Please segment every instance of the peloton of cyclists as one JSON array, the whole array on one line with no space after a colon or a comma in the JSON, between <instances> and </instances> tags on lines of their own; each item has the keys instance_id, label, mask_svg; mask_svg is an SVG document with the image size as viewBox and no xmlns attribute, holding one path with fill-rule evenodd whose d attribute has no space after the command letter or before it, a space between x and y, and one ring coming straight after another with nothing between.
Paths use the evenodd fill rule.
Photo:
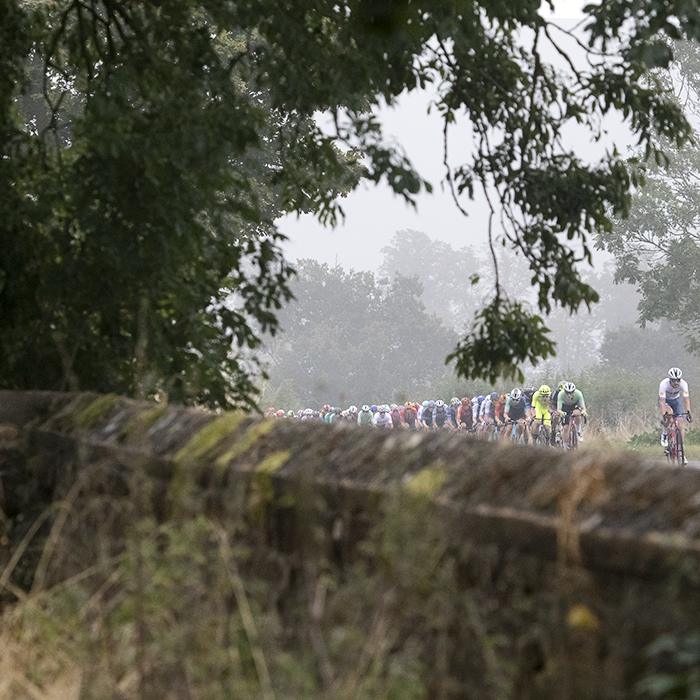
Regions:
<instances>
[{"instance_id":1,"label":"peloton of cyclists","mask_svg":"<svg viewBox=\"0 0 700 700\"><path fill-rule=\"evenodd\" d=\"M531 434L534 442L542 434L543 441L553 437L552 427L558 418L562 420L564 443L568 440L570 425L575 425L580 437L581 424L580 415L587 415L582 393L571 382L561 382L558 392L552 392L547 384L542 384L539 389L515 387L505 395L495 391L485 395L450 399L449 404L441 399L390 405L384 403L373 405L363 404L360 410L354 405L345 410L326 404L318 411L310 409L287 412L270 408L264 414L275 419L295 418L333 423L345 421L382 428L395 428L415 430L444 430L467 431L493 439L499 439L502 426L514 424L511 437L528 443ZM664 417L681 411L679 396L682 392L689 410L689 401L686 383L670 375L681 371L674 367L661 385L659 403ZM664 426L663 440L668 432Z\"/></svg>"}]
</instances>

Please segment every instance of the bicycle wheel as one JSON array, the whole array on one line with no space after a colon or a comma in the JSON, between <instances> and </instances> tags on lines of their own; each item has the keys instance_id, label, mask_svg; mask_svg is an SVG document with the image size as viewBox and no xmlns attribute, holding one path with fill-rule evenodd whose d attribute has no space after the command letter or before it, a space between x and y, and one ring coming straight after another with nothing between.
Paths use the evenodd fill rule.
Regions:
<instances>
[{"instance_id":1,"label":"bicycle wheel","mask_svg":"<svg viewBox=\"0 0 700 700\"><path fill-rule=\"evenodd\" d=\"M578 445L578 435L576 425L572 422L569 427L570 428L569 433L569 439L568 441L569 445L569 449L577 449Z\"/></svg>"},{"instance_id":2,"label":"bicycle wheel","mask_svg":"<svg viewBox=\"0 0 700 700\"><path fill-rule=\"evenodd\" d=\"M563 436L561 430L562 429L559 429L555 437L555 447L559 449L563 449Z\"/></svg>"},{"instance_id":3,"label":"bicycle wheel","mask_svg":"<svg viewBox=\"0 0 700 700\"><path fill-rule=\"evenodd\" d=\"M680 466L684 466L684 448L682 432L679 428L676 428L676 435L675 439L676 443L676 463Z\"/></svg>"},{"instance_id":4,"label":"bicycle wheel","mask_svg":"<svg viewBox=\"0 0 700 700\"><path fill-rule=\"evenodd\" d=\"M673 463L676 458L676 436L675 431L669 431L668 436L668 445L665 450L665 454L669 461Z\"/></svg>"}]
</instances>

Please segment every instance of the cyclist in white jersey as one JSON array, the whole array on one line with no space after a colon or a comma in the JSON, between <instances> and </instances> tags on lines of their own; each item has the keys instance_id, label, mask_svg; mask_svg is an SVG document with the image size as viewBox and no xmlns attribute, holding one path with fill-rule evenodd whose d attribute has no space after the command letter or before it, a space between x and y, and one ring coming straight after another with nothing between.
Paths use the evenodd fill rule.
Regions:
<instances>
[{"instance_id":1,"label":"cyclist in white jersey","mask_svg":"<svg viewBox=\"0 0 700 700\"><path fill-rule=\"evenodd\" d=\"M691 422L689 391L688 385L686 381L682 379L682 371L676 367L672 367L668 373L668 377L660 382L658 404L660 408L662 421L662 430L661 443L665 448L668 444L668 428L671 423L671 416L674 414L679 414L683 413L682 401L685 405L686 419Z\"/></svg>"},{"instance_id":2,"label":"cyclist in white jersey","mask_svg":"<svg viewBox=\"0 0 700 700\"><path fill-rule=\"evenodd\" d=\"M393 428L393 422L387 406L381 405L378 409L373 421L373 426L380 428Z\"/></svg>"}]
</instances>

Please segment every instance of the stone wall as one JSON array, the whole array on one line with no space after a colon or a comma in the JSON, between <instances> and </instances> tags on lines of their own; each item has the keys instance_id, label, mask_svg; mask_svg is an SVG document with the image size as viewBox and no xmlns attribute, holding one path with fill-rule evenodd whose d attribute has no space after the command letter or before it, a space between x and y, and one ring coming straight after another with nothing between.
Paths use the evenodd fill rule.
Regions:
<instances>
[{"instance_id":1,"label":"stone wall","mask_svg":"<svg viewBox=\"0 0 700 700\"><path fill-rule=\"evenodd\" d=\"M339 425L256 419L239 413L216 414L185 407L134 402L114 396L0 392L0 423L18 427L17 437L6 431L3 469L5 562L38 513L51 501L129 501L130 509L93 510L71 530L88 560L105 555L91 539L90 530L110 529L113 550L119 550L119 532L138 514L149 513L161 522L201 516L243 530L251 553L244 566L245 578L266 581L272 604L299 643L308 643L318 663L319 683L329 690L342 664L329 641L343 629L354 606L369 641L380 627L388 641L382 654L404 658L407 646L418 644L430 698L636 698L635 684L650 667L642 649L664 633L683 634L699 627L700 471L648 464L635 455L587 450L572 454L520 446L502 446L454 434L381 431L343 423ZM78 562L64 563L45 576L65 577ZM355 593L371 580L377 600Z\"/></svg>"}]
</instances>

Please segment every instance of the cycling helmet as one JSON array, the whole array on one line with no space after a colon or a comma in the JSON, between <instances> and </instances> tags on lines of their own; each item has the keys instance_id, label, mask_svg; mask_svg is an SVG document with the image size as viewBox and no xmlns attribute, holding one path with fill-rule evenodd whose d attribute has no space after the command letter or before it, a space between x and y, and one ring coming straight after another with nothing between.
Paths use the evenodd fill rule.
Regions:
<instances>
[{"instance_id":1,"label":"cycling helmet","mask_svg":"<svg viewBox=\"0 0 700 700\"><path fill-rule=\"evenodd\" d=\"M499 398L499 394L497 392L493 392L490 394L490 398L493 399L497 399Z\"/></svg>"},{"instance_id":2,"label":"cycling helmet","mask_svg":"<svg viewBox=\"0 0 700 700\"><path fill-rule=\"evenodd\" d=\"M450 402L452 405L456 404L460 402L460 399L456 397L453 397Z\"/></svg>"},{"instance_id":3,"label":"cycling helmet","mask_svg":"<svg viewBox=\"0 0 700 700\"><path fill-rule=\"evenodd\" d=\"M674 368L669 369L668 374L669 378L673 380L680 380L682 376L682 370L676 367L672 367Z\"/></svg>"},{"instance_id":4,"label":"cycling helmet","mask_svg":"<svg viewBox=\"0 0 700 700\"><path fill-rule=\"evenodd\" d=\"M428 403L429 407L434 407L436 403L435 400L430 400Z\"/></svg>"},{"instance_id":5,"label":"cycling helmet","mask_svg":"<svg viewBox=\"0 0 700 700\"><path fill-rule=\"evenodd\" d=\"M466 397L465 397L461 399L461 403L466 405L466 404L470 403L470 399Z\"/></svg>"},{"instance_id":6,"label":"cycling helmet","mask_svg":"<svg viewBox=\"0 0 700 700\"><path fill-rule=\"evenodd\" d=\"M310 408L308 408L304 410L304 414L307 415L311 415L313 414L313 410Z\"/></svg>"},{"instance_id":7,"label":"cycling helmet","mask_svg":"<svg viewBox=\"0 0 700 700\"><path fill-rule=\"evenodd\" d=\"M340 407L336 407L332 410L337 414L341 414L342 413L342 409Z\"/></svg>"},{"instance_id":8,"label":"cycling helmet","mask_svg":"<svg viewBox=\"0 0 700 700\"><path fill-rule=\"evenodd\" d=\"M567 382L563 381L559 383L557 388L561 391L562 390L564 390L564 387Z\"/></svg>"},{"instance_id":9,"label":"cycling helmet","mask_svg":"<svg viewBox=\"0 0 700 700\"><path fill-rule=\"evenodd\" d=\"M429 405L429 401L425 400L426 401L423 401L422 405L423 407L427 407Z\"/></svg>"},{"instance_id":10,"label":"cycling helmet","mask_svg":"<svg viewBox=\"0 0 700 700\"><path fill-rule=\"evenodd\" d=\"M477 401L480 403L484 401L485 399L486 398L482 395L480 395L477 397Z\"/></svg>"},{"instance_id":11,"label":"cycling helmet","mask_svg":"<svg viewBox=\"0 0 700 700\"><path fill-rule=\"evenodd\" d=\"M287 413L287 417L294 417L294 411L290 410Z\"/></svg>"},{"instance_id":12,"label":"cycling helmet","mask_svg":"<svg viewBox=\"0 0 700 700\"><path fill-rule=\"evenodd\" d=\"M570 382L565 382L562 388L563 391L568 394L572 394L576 391L576 387L574 383Z\"/></svg>"},{"instance_id":13,"label":"cycling helmet","mask_svg":"<svg viewBox=\"0 0 700 700\"><path fill-rule=\"evenodd\" d=\"M441 407L445 405L443 400L437 400L435 403L435 404L437 407Z\"/></svg>"},{"instance_id":14,"label":"cycling helmet","mask_svg":"<svg viewBox=\"0 0 700 700\"><path fill-rule=\"evenodd\" d=\"M372 405L371 408L372 412L375 412L379 409L377 409L377 405Z\"/></svg>"},{"instance_id":15,"label":"cycling helmet","mask_svg":"<svg viewBox=\"0 0 700 700\"><path fill-rule=\"evenodd\" d=\"M331 407L329 407L331 406L327 404L325 405L324 405L322 410L327 411L329 411Z\"/></svg>"},{"instance_id":16,"label":"cycling helmet","mask_svg":"<svg viewBox=\"0 0 700 700\"><path fill-rule=\"evenodd\" d=\"M348 410L351 413L357 413L357 407L353 405L351 405Z\"/></svg>"},{"instance_id":17,"label":"cycling helmet","mask_svg":"<svg viewBox=\"0 0 700 700\"><path fill-rule=\"evenodd\" d=\"M363 412L367 412L371 410L370 409L369 405L363 405L361 409Z\"/></svg>"},{"instance_id":18,"label":"cycling helmet","mask_svg":"<svg viewBox=\"0 0 700 700\"><path fill-rule=\"evenodd\" d=\"M551 390L549 386L547 385L541 385L538 391L542 395L549 395L551 394Z\"/></svg>"},{"instance_id":19,"label":"cycling helmet","mask_svg":"<svg viewBox=\"0 0 700 700\"><path fill-rule=\"evenodd\" d=\"M381 413L385 413L388 411L388 407L384 406L385 405L380 405L378 408L378 412Z\"/></svg>"},{"instance_id":20,"label":"cycling helmet","mask_svg":"<svg viewBox=\"0 0 700 700\"><path fill-rule=\"evenodd\" d=\"M512 400L518 401L522 396L522 391L518 388L514 388L511 392L510 396Z\"/></svg>"},{"instance_id":21,"label":"cycling helmet","mask_svg":"<svg viewBox=\"0 0 700 700\"><path fill-rule=\"evenodd\" d=\"M283 417L285 414L284 410L280 409L276 412L276 416Z\"/></svg>"}]
</instances>

